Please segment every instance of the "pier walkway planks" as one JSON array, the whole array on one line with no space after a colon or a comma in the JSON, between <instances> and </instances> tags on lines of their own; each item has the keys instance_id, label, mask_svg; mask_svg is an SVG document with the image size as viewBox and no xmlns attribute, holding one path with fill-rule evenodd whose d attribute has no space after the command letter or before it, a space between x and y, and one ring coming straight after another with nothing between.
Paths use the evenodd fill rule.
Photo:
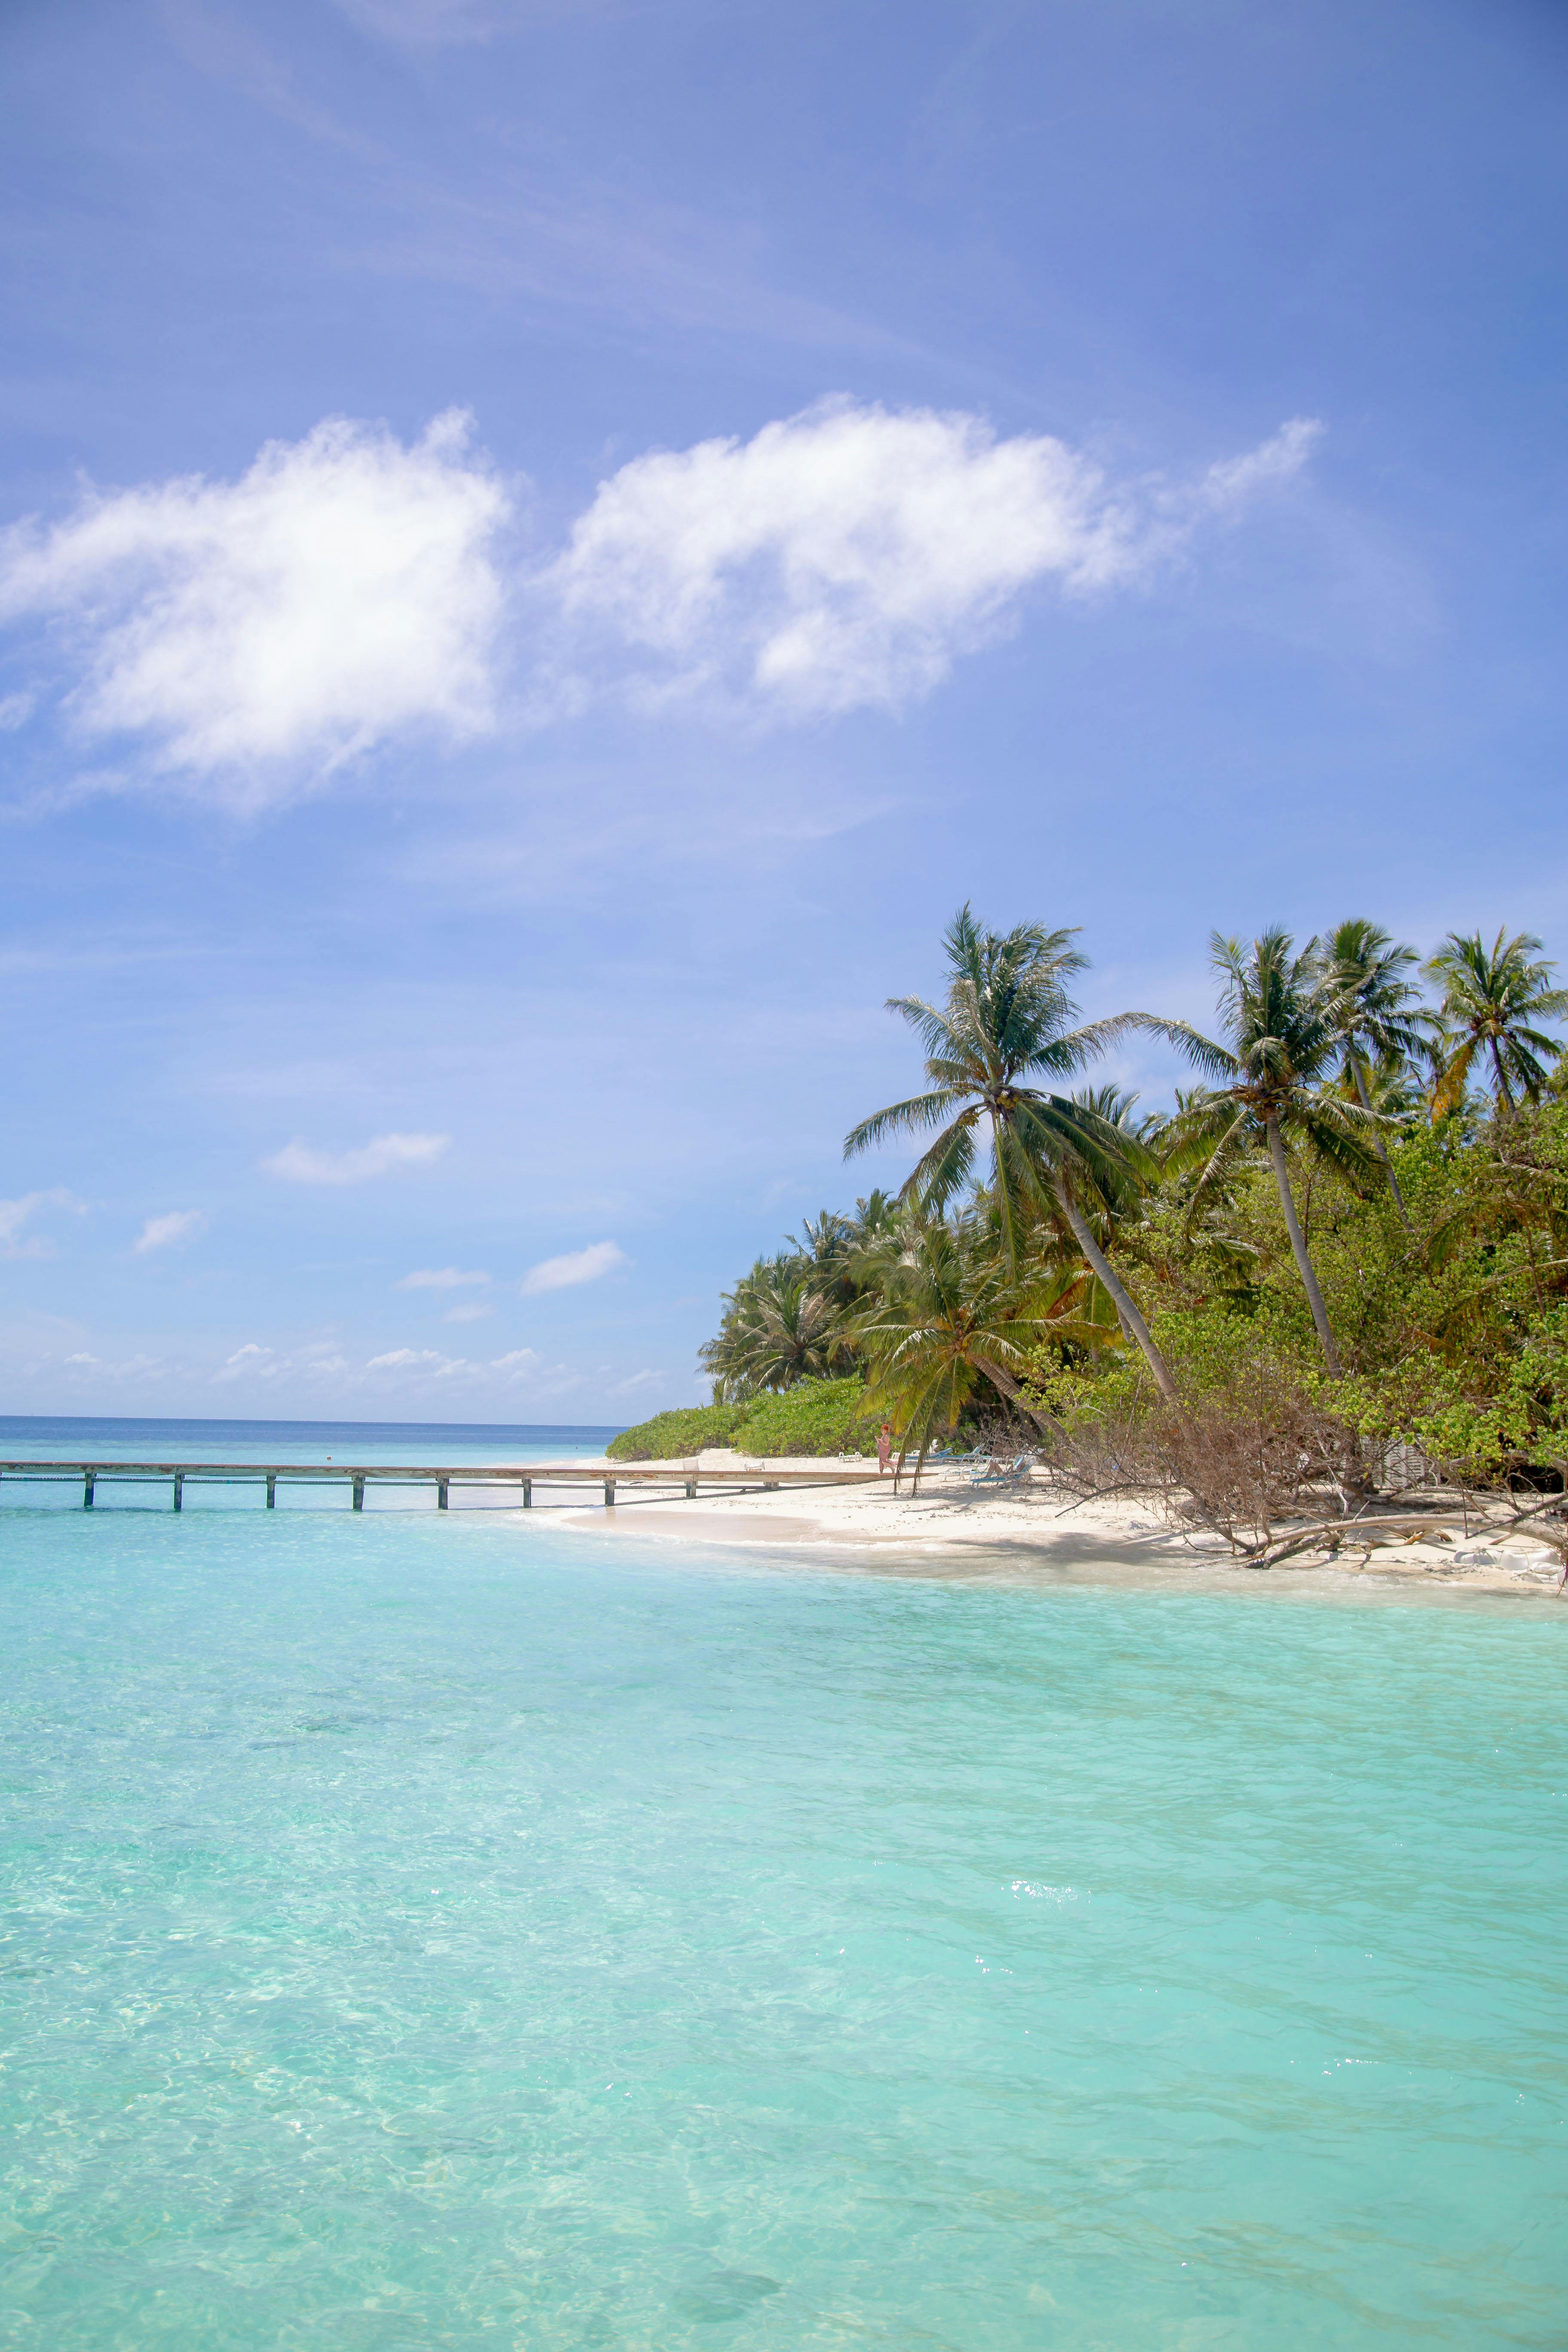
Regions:
<instances>
[{"instance_id":1,"label":"pier walkway planks","mask_svg":"<svg viewBox=\"0 0 1568 2352\"><path fill-rule=\"evenodd\" d=\"M555 1465L430 1466L282 1463L274 1464L155 1463L21 1460L0 1462L0 1483L83 1483L83 1507L92 1508L98 1486L172 1483L173 1509L182 1511L186 1485L263 1486L267 1508L274 1508L279 1486L347 1486L353 1511L363 1511L367 1486L435 1486L437 1508L447 1509L451 1487L520 1487L523 1507L533 1507L535 1488L602 1486L605 1506L615 1507L619 1488L680 1489L688 1499L697 1499L703 1488L713 1494L877 1483L880 1473L875 1469L784 1470L773 1467L700 1470L685 1464L657 1465Z\"/></svg>"}]
</instances>

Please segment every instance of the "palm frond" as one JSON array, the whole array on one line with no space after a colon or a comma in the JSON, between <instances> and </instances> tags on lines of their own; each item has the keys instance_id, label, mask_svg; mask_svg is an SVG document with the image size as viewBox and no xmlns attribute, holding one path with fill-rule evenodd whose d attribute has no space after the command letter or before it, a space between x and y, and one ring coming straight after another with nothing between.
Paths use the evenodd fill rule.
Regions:
<instances>
[{"instance_id":1,"label":"palm frond","mask_svg":"<svg viewBox=\"0 0 1568 2352\"><path fill-rule=\"evenodd\" d=\"M879 1110L853 1129L846 1138L843 1153L845 1160L901 1133L910 1133L935 1125L951 1112L958 1097L954 1088L942 1087Z\"/></svg>"}]
</instances>

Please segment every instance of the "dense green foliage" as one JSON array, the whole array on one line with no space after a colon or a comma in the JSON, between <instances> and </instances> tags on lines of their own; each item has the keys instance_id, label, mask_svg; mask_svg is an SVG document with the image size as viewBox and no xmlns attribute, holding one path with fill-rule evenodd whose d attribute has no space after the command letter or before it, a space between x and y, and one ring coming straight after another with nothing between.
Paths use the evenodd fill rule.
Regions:
<instances>
[{"instance_id":1,"label":"dense green foliage","mask_svg":"<svg viewBox=\"0 0 1568 2352\"><path fill-rule=\"evenodd\" d=\"M826 1455L868 1450L874 1444L876 1419L868 1415L864 1379L858 1372L843 1379L806 1379L777 1391L760 1394L746 1404L726 1404L667 1411L616 1437L607 1450L611 1458L621 1462L688 1459L705 1448L725 1447L755 1456Z\"/></svg>"},{"instance_id":2,"label":"dense green foliage","mask_svg":"<svg viewBox=\"0 0 1568 2352\"><path fill-rule=\"evenodd\" d=\"M1155 1426L1184 1433L1274 1423L1274 1450L1310 1443L1345 1469L1408 1447L1434 1467L1477 1481L1553 1479L1568 1470L1568 1062L1542 1024L1568 1014L1534 939L1453 935L1424 968L1439 998L1421 999L1415 952L1359 918L1298 949L1282 932L1213 943L1222 1024L1217 1036L1146 1012L1078 1028L1067 982L1082 964L1066 931L984 932L965 908L948 934L946 1004L889 1000L926 1045L927 1089L860 1123L846 1151L901 1133L935 1132L898 1197L873 1194L847 1217L827 1212L738 1284L705 1358L737 1445L763 1454L836 1449L886 1412L911 1453L978 1414L1027 1416L1047 1442L1071 1428ZM1143 1030L1178 1045L1205 1081L1152 1117L1115 1088L1055 1090L1117 1035Z\"/></svg>"},{"instance_id":3,"label":"dense green foliage","mask_svg":"<svg viewBox=\"0 0 1568 2352\"><path fill-rule=\"evenodd\" d=\"M868 1411L864 1379L858 1374L847 1378L806 1380L780 1392L761 1397L752 1404L731 1444L739 1451L754 1456L825 1455L868 1451L874 1446L877 1420Z\"/></svg>"},{"instance_id":4,"label":"dense green foliage","mask_svg":"<svg viewBox=\"0 0 1568 2352\"><path fill-rule=\"evenodd\" d=\"M1303 1228L1345 1364L1337 1381L1324 1369L1275 1191L1264 1170L1245 1166L1229 1181L1224 1214L1194 1230L1177 1186L1151 1199L1138 1225L1123 1234L1124 1263L1151 1311L1151 1324L1185 1395L1214 1394L1250 1364L1319 1398L1369 1439L1408 1444L1479 1480L1531 1465L1560 1467L1568 1462L1568 1108L1551 1104L1509 1116L1457 1114L1410 1132L1390 1153L1406 1214L1387 1186L1363 1196L1322 1171L1302 1185ZM1119 1412L1133 1402L1139 1373L1123 1353L1089 1365L1047 1346L1031 1363L1033 1390L1057 1411Z\"/></svg>"},{"instance_id":5,"label":"dense green foliage","mask_svg":"<svg viewBox=\"0 0 1568 2352\"><path fill-rule=\"evenodd\" d=\"M664 1411L647 1422L620 1433L606 1448L609 1458L621 1462L686 1459L705 1448L729 1445L744 1412L741 1407L721 1404Z\"/></svg>"}]
</instances>

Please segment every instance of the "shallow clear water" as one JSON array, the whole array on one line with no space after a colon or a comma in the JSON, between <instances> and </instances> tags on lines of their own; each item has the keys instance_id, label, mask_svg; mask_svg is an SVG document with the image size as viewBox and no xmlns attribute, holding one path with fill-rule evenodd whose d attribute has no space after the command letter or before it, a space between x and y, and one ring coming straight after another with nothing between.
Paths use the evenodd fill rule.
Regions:
<instances>
[{"instance_id":1,"label":"shallow clear water","mask_svg":"<svg viewBox=\"0 0 1568 2352\"><path fill-rule=\"evenodd\" d=\"M569 1533L542 1515L2 1509L0 1521L6 1818L0 2343L100 2347L695 2347L1100 2348L1562 2345L1566 1610L1322 1606L1304 1598L952 1585Z\"/></svg>"}]
</instances>

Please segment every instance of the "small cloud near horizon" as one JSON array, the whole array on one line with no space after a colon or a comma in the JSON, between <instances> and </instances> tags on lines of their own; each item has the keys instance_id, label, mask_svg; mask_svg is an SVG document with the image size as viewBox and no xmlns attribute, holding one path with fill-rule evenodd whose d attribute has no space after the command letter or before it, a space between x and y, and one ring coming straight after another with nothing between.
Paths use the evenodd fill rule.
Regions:
<instances>
[{"instance_id":1,"label":"small cloud near horizon","mask_svg":"<svg viewBox=\"0 0 1568 2352\"><path fill-rule=\"evenodd\" d=\"M459 1304L448 1309L441 1318L445 1323L453 1324L471 1323L489 1318L497 1310L488 1302L471 1301Z\"/></svg>"},{"instance_id":2,"label":"small cloud near horizon","mask_svg":"<svg viewBox=\"0 0 1568 2352\"><path fill-rule=\"evenodd\" d=\"M489 1273L481 1270L465 1271L454 1266L443 1268L416 1270L401 1278L395 1286L402 1289L429 1289L441 1291L468 1286L488 1284L490 1278Z\"/></svg>"},{"instance_id":3,"label":"small cloud near horizon","mask_svg":"<svg viewBox=\"0 0 1568 2352\"><path fill-rule=\"evenodd\" d=\"M404 1167L426 1164L443 1155L451 1141L449 1136L421 1133L391 1133L373 1139L363 1147L336 1153L318 1150L297 1139L260 1163L266 1171L289 1181L336 1186L350 1185L375 1178Z\"/></svg>"},{"instance_id":4,"label":"small cloud near horizon","mask_svg":"<svg viewBox=\"0 0 1568 2352\"><path fill-rule=\"evenodd\" d=\"M195 1237L205 1230L207 1221L203 1212L194 1211L174 1212L147 1218L140 1235L132 1245L135 1254L147 1254Z\"/></svg>"},{"instance_id":5,"label":"small cloud near horizon","mask_svg":"<svg viewBox=\"0 0 1568 2352\"><path fill-rule=\"evenodd\" d=\"M631 1261L614 1240L605 1240L574 1253L563 1254L539 1263L528 1271L520 1286L523 1296L535 1296L595 1281Z\"/></svg>"}]
</instances>

